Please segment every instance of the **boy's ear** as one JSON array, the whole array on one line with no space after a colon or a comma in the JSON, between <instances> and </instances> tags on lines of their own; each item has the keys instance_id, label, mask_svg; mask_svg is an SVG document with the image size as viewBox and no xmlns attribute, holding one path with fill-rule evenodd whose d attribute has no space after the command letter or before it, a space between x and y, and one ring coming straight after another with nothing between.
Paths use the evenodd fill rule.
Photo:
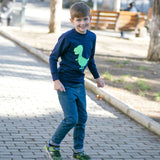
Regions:
<instances>
[{"instance_id":1,"label":"boy's ear","mask_svg":"<svg viewBox=\"0 0 160 160\"><path fill-rule=\"evenodd\" d=\"M90 22L92 18L92 15L90 15Z\"/></svg>"},{"instance_id":2,"label":"boy's ear","mask_svg":"<svg viewBox=\"0 0 160 160\"><path fill-rule=\"evenodd\" d=\"M73 20L74 19L70 18L70 21L73 25Z\"/></svg>"}]
</instances>

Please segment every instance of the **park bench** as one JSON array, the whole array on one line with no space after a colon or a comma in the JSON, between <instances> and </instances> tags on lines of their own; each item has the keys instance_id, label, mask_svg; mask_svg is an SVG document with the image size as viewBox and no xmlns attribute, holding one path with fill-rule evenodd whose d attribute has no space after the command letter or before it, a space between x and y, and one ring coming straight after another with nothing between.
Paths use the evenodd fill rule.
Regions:
<instances>
[{"instance_id":1,"label":"park bench","mask_svg":"<svg viewBox=\"0 0 160 160\"><path fill-rule=\"evenodd\" d=\"M134 31L137 33L142 27L143 29L145 25L145 21L146 17L145 13L137 12L136 13L127 11L122 11L118 12L110 11L96 10L92 10L91 12L92 18L90 26L91 29L108 29L116 31Z\"/></svg>"}]
</instances>

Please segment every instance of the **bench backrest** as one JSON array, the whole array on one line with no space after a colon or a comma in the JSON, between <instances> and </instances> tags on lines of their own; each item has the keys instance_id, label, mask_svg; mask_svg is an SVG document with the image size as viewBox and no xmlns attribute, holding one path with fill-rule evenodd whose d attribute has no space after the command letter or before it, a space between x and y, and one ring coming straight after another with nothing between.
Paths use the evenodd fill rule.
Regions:
<instances>
[{"instance_id":1,"label":"bench backrest","mask_svg":"<svg viewBox=\"0 0 160 160\"><path fill-rule=\"evenodd\" d=\"M126 11L120 11L118 22L118 25L117 29L119 30L123 30L127 31L126 30L130 31L135 30L136 27L138 22L137 23L138 15L138 14L134 12Z\"/></svg>"},{"instance_id":2,"label":"bench backrest","mask_svg":"<svg viewBox=\"0 0 160 160\"><path fill-rule=\"evenodd\" d=\"M91 22L90 27L96 29L110 29L118 31L118 30L123 31L121 30L127 31L131 31L144 27L145 23L145 13L141 13L125 11L116 12L112 11L93 10L92 10L91 12L92 18Z\"/></svg>"},{"instance_id":3,"label":"bench backrest","mask_svg":"<svg viewBox=\"0 0 160 160\"><path fill-rule=\"evenodd\" d=\"M91 28L100 29L110 29L114 30L116 26L118 16L118 12L108 11L104 11L100 10L102 11L95 10L97 11L92 10L91 13L92 17L91 24L90 23Z\"/></svg>"}]
</instances>

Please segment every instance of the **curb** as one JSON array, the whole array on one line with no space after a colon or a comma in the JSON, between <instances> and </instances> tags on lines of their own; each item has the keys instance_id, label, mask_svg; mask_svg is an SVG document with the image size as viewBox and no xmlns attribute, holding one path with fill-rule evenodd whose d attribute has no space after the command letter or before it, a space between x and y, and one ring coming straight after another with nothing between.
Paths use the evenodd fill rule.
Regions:
<instances>
[{"instance_id":1,"label":"curb","mask_svg":"<svg viewBox=\"0 0 160 160\"><path fill-rule=\"evenodd\" d=\"M114 96L109 93L104 89L102 88L98 88L95 83L90 80L89 80L85 78L85 82L86 88L90 90L91 91L96 94L101 95L103 96L103 100L104 100L109 103L114 107L116 108L134 120L148 129L156 134L160 136L160 124L157 122L146 116L138 111L137 111L133 109L128 105L118 99ZM22 42L11 35L7 33L4 31L0 30L0 34L5 37L13 41L31 53L39 58L45 62L49 64L49 56L44 54L44 53Z\"/></svg>"}]
</instances>

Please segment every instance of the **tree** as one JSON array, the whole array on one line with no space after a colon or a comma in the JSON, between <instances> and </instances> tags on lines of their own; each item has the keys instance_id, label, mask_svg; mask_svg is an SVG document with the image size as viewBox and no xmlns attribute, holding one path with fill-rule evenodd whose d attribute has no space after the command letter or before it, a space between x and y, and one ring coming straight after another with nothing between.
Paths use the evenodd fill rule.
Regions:
<instances>
[{"instance_id":1,"label":"tree","mask_svg":"<svg viewBox=\"0 0 160 160\"><path fill-rule=\"evenodd\" d=\"M147 58L147 60L154 61L160 61L160 0L154 0L153 5L153 13L151 25L151 29L150 42Z\"/></svg>"},{"instance_id":2,"label":"tree","mask_svg":"<svg viewBox=\"0 0 160 160\"><path fill-rule=\"evenodd\" d=\"M60 32L61 24L62 7L62 0L50 0L50 18L49 27L49 31L50 33L54 32L55 33Z\"/></svg>"}]
</instances>

